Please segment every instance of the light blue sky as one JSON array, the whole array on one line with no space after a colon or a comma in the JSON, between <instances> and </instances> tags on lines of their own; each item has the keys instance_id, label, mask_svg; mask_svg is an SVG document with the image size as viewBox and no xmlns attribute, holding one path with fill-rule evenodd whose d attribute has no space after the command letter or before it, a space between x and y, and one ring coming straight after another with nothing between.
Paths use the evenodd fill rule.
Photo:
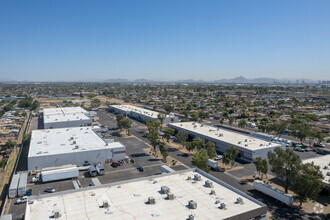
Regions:
<instances>
[{"instance_id":1,"label":"light blue sky","mask_svg":"<svg viewBox=\"0 0 330 220\"><path fill-rule=\"evenodd\" d=\"M1 0L0 5L0 79L49 81L60 80L68 81L75 80L122 78L133 79L141 78L166 80L171 79L195 79L212 80L237 77L241 75L247 78L261 77L284 78L304 78L330 80L330 0L275 0L271 1L221 0L107 0L101 1L69 0Z\"/></svg>"}]
</instances>

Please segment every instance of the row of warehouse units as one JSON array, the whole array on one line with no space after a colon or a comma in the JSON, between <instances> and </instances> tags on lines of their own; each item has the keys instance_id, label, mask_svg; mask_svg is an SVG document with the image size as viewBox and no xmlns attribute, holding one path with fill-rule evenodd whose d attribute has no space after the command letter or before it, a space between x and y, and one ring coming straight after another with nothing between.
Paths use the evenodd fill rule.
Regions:
<instances>
[{"instance_id":1,"label":"row of warehouse units","mask_svg":"<svg viewBox=\"0 0 330 220\"><path fill-rule=\"evenodd\" d=\"M135 106L129 105L110 105L109 107L110 111L111 111L116 114L122 114L128 117L130 117L137 120L142 122L146 122L146 120L150 119L155 121L159 119L158 115L161 113L159 112ZM177 122L179 121L178 117L176 116L172 113L168 114L167 113L163 120L163 124L167 124Z\"/></svg>"},{"instance_id":2,"label":"row of warehouse units","mask_svg":"<svg viewBox=\"0 0 330 220\"><path fill-rule=\"evenodd\" d=\"M222 128L218 128L204 124L199 123L195 122L181 122L177 123L171 123L167 126L176 130L176 132L185 131L188 133L191 138L196 138L198 137L205 141L205 142L210 141L214 142L216 146L216 150L223 153L227 150L229 146L235 146L238 148L239 152L238 158L244 161L249 162L253 162L257 157L266 158L269 151L273 151L277 147L284 149L286 148L286 144L282 142L278 141L266 140L262 138L255 136L240 133Z\"/></svg>"},{"instance_id":3,"label":"row of warehouse units","mask_svg":"<svg viewBox=\"0 0 330 220\"><path fill-rule=\"evenodd\" d=\"M266 205L234 188L214 177L198 169L194 168L185 170L173 172L169 170L165 173L159 175L100 185L96 179L94 186L45 195L29 196L25 214L25 219L47 219L51 218L62 219L124 219L128 218L141 219L149 219L156 217L159 219L267 219L267 209ZM82 206L84 210L80 211Z\"/></svg>"}]
</instances>

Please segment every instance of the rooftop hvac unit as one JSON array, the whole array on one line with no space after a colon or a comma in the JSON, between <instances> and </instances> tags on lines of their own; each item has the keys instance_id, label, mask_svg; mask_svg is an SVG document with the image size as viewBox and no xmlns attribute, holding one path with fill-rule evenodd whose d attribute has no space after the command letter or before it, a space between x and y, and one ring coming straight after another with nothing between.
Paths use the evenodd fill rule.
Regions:
<instances>
[{"instance_id":1,"label":"rooftop hvac unit","mask_svg":"<svg viewBox=\"0 0 330 220\"><path fill-rule=\"evenodd\" d=\"M109 205L108 201L104 200L106 201L103 201L103 208L108 208L109 206Z\"/></svg>"},{"instance_id":2,"label":"rooftop hvac unit","mask_svg":"<svg viewBox=\"0 0 330 220\"><path fill-rule=\"evenodd\" d=\"M167 199L170 200L174 200L174 194L172 193L167 193Z\"/></svg>"},{"instance_id":3,"label":"rooftop hvac unit","mask_svg":"<svg viewBox=\"0 0 330 220\"><path fill-rule=\"evenodd\" d=\"M191 180L192 179L191 176L188 176L187 180Z\"/></svg>"},{"instance_id":4,"label":"rooftop hvac unit","mask_svg":"<svg viewBox=\"0 0 330 220\"><path fill-rule=\"evenodd\" d=\"M155 204L155 198L153 197L148 197L148 203L152 205L153 204Z\"/></svg>"},{"instance_id":5,"label":"rooftop hvac unit","mask_svg":"<svg viewBox=\"0 0 330 220\"><path fill-rule=\"evenodd\" d=\"M213 182L212 182L208 180L205 181L205 186L212 188L213 188Z\"/></svg>"},{"instance_id":6,"label":"rooftop hvac unit","mask_svg":"<svg viewBox=\"0 0 330 220\"><path fill-rule=\"evenodd\" d=\"M191 206L192 209L196 209L197 207L197 203L195 201L191 200L190 200L188 204L190 208Z\"/></svg>"},{"instance_id":7,"label":"rooftop hvac unit","mask_svg":"<svg viewBox=\"0 0 330 220\"><path fill-rule=\"evenodd\" d=\"M219 208L222 209L226 209L226 204L225 203L221 203Z\"/></svg>"},{"instance_id":8,"label":"rooftop hvac unit","mask_svg":"<svg viewBox=\"0 0 330 220\"><path fill-rule=\"evenodd\" d=\"M69 138L72 140L75 138L73 137Z\"/></svg>"},{"instance_id":9,"label":"rooftop hvac unit","mask_svg":"<svg viewBox=\"0 0 330 220\"><path fill-rule=\"evenodd\" d=\"M79 145L77 145L76 144L75 149L79 149Z\"/></svg>"},{"instance_id":10,"label":"rooftop hvac unit","mask_svg":"<svg viewBox=\"0 0 330 220\"><path fill-rule=\"evenodd\" d=\"M249 140L245 139L245 143L246 142Z\"/></svg>"},{"instance_id":11,"label":"rooftop hvac unit","mask_svg":"<svg viewBox=\"0 0 330 220\"><path fill-rule=\"evenodd\" d=\"M238 197L236 201L236 204L243 204L243 199L240 197Z\"/></svg>"},{"instance_id":12,"label":"rooftop hvac unit","mask_svg":"<svg viewBox=\"0 0 330 220\"><path fill-rule=\"evenodd\" d=\"M212 190L211 190L210 194L213 195L215 195L216 194L214 189Z\"/></svg>"},{"instance_id":13,"label":"rooftop hvac unit","mask_svg":"<svg viewBox=\"0 0 330 220\"><path fill-rule=\"evenodd\" d=\"M190 220L194 220L194 215L192 214L190 214L188 218Z\"/></svg>"},{"instance_id":14,"label":"rooftop hvac unit","mask_svg":"<svg viewBox=\"0 0 330 220\"><path fill-rule=\"evenodd\" d=\"M73 144L76 144L76 141L73 141Z\"/></svg>"},{"instance_id":15,"label":"rooftop hvac unit","mask_svg":"<svg viewBox=\"0 0 330 220\"><path fill-rule=\"evenodd\" d=\"M170 192L170 188L166 186L162 186L161 188L161 192L164 194L166 194Z\"/></svg>"},{"instance_id":16,"label":"rooftop hvac unit","mask_svg":"<svg viewBox=\"0 0 330 220\"><path fill-rule=\"evenodd\" d=\"M200 181L201 181L201 176L197 174L194 175L195 180Z\"/></svg>"},{"instance_id":17,"label":"rooftop hvac unit","mask_svg":"<svg viewBox=\"0 0 330 220\"><path fill-rule=\"evenodd\" d=\"M245 144L245 147L249 146L247 145L249 144Z\"/></svg>"},{"instance_id":18,"label":"rooftop hvac unit","mask_svg":"<svg viewBox=\"0 0 330 220\"><path fill-rule=\"evenodd\" d=\"M61 216L60 212L57 210L55 211L54 212L54 216L52 217L56 218L60 218Z\"/></svg>"},{"instance_id":19,"label":"rooftop hvac unit","mask_svg":"<svg viewBox=\"0 0 330 220\"><path fill-rule=\"evenodd\" d=\"M241 141L239 141L238 144L241 144Z\"/></svg>"}]
</instances>

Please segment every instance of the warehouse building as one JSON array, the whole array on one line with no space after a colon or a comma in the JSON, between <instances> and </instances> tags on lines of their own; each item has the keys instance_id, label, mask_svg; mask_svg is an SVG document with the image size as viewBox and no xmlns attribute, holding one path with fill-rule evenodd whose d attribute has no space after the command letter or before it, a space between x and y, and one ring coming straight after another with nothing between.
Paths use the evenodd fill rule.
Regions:
<instances>
[{"instance_id":1,"label":"warehouse building","mask_svg":"<svg viewBox=\"0 0 330 220\"><path fill-rule=\"evenodd\" d=\"M27 205L25 215L25 220L36 219L47 219L51 218L64 219L135 219L139 220L152 219L164 219L168 220L187 219L230 219L234 220L239 219L267 219L267 209L266 205L212 176L198 169L191 169L142 178L79 189L55 193L47 195L30 196Z\"/></svg>"},{"instance_id":2,"label":"warehouse building","mask_svg":"<svg viewBox=\"0 0 330 220\"><path fill-rule=\"evenodd\" d=\"M128 105L110 105L109 108L111 110L115 113L118 114L122 114L131 118L135 119L139 121L144 122L149 119L155 120L159 120L158 117L159 112L146 109L134 106ZM179 122L178 117L173 114L168 114L163 121L163 124L167 124L175 122Z\"/></svg>"},{"instance_id":3,"label":"warehouse building","mask_svg":"<svg viewBox=\"0 0 330 220\"><path fill-rule=\"evenodd\" d=\"M91 163L104 163L113 160L117 161L120 160L125 159L126 153L126 147L118 142L108 142L104 140L90 127L73 127L71 128L64 128L40 130L36 130L32 131L28 159L28 170L40 170L43 168L48 167L59 166L68 164L83 165L84 161L89 161Z\"/></svg>"},{"instance_id":4,"label":"warehouse building","mask_svg":"<svg viewBox=\"0 0 330 220\"><path fill-rule=\"evenodd\" d=\"M330 180L330 154L328 155L322 156L310 158L310 159L303 160L303 163L315 163L313 164L319 166L323 176L323 181L322 181L325 186L329 186Z\"/></svg>"},{"instance_id":5,"label":"warehouse building","mask_svg":"<svg viewBox=\"0 0 330 220\"><path fill-rule=\"evenodd\" d=\"M80 107L66 107L64 108L51 108L43 109L43 119L44 129L60 128L73 127L78 127L91 126L92 124L93 119L91 117L90 113L84 109Z\"/></svg>"},{"instance_id":6,"label":"warehouse building","mask_svg":"<svg viewBox=\"0 0 330 220\"><path fill-rule=\"evenodd\" d=\"M167 126L174 128L178 132L182 130L186 131L192 138L200 137L202 140L215 142L216 146L216 150L220 152L226 152L227 148L232 145L236 146L239 150L238 158L247 162L251 162L258 157L267 158L267 152L272 151L277 147L281 147L279 148L285 149L285 145L280 143L275 143L270 141L266 141L252 136L233 131L220 128L216 128L211 126L194 122L183 122L181 123L172 123Z\"/></svg>"}]
</instances>

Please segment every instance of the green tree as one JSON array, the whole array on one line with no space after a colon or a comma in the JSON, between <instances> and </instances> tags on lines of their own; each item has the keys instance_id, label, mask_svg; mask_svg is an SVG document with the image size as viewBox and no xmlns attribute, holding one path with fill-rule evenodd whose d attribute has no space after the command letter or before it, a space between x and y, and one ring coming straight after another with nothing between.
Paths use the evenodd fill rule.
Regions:
<instances>
[{"instance_id":1,"label":"green tree","mask_svg":"<svg viewBox=\"0 0 330 220\"><path fill-rule=\"evenodd\" d=\"M25 134L23 136L23 142L24 144L28 142L29 140L30 142L31 134L29 133Z\"/></svg>"},{"instance_id":2,"label":"green tree","mask_svg":"<svg viewBox=\"0 0 330 220\"><path fill-rule=\"evenodd\" d=\"M165 111L168 113L170 113L174 111L174 106L173 106L169 104L165 104L164 107Z\"/></svg>"},{"instance_id":3,"label":"green tree","mask_svg":"<svg viewBox=\"0 0 330 220\"><path fill-rule=\"evenodd\" d=\"M167 162L167 158L169 154L168 152L168 148L166 147L164 142L160 142L159 145L160 150L161 154L163 157L163 162L165 163Z\"/></svg>"},{"instance_id":4,"label":"green tree","mask_svg":"<svg viewBox=\"0 0 330 220\"><path fill-rule=\"evenodd\" d=\"M228 122L231 127L233 123L234 122L234 118L232 117L230 117Z\"/></svg>"},{"instance_id":5,"label":"green tree","mask_svg":"<svg viewBox=\"0 0 330 220\"><path fill-rule=\"evenodd\" d=\"M256 170L259 176L260 176L262 168L262 158L261 157L257 157L254 162L254 164L256 168Z\"/></svg>"},{"instance_id":6,"label":"green tree","mask_svg":"<svg viewBox=\"0 0 330 220\"><path fill-rule=\"evenodd\" d=\"M244 128L246 125L246 121L243 119L239 121L238 125L240 128Z\"/></svg>"},{"instance_id":7,"label":"green tree","mask_svg":"<svg viewBox=\"0 0 330 220\"><path fill-rule=\"evenodd\" d=\"M35 110L40 107L40 104L38 100L34 100L36 101L33 101L31 108L31 110Z\"/></svg>"},{"instance_id":8,"label":"green tree","mask_svg":"<svg viewBox=\"0 0 330 220\"><path fill-rule=\"evenodd\" d=\"M94 99L92 99L91 104L91 105L93 108L97 108L100 107L101 103L101 100L96 98Z\"/></svg>"},{"instance_id":9,"label":"green tree","mask_svg":"<svg viewBox=\"0 0 330 220\"><path fill-rule=\"evenodd\" d=\"M23 111L22 114L23 117L26 117L27 113L28 112Z\"/></svg>"},{"instance_id":10,"label":"green tree","mask_svg":"<svg viewBox=\"0 0 330 220\"><path fill-rule=\"evenodd\" d=\"M174 134L175 130L176 129L170 128L166 128L164 131L166 140L167 140L168 143L169 141L171 136Z\"/></svg>"},{"instance_id":11,"label":"green tree","mask_svg":"<svg viewBox=\"0 0 330 220\"><path fill-rule=\"evenodd\" d=\"M192 120L195 121L199 121L199 113L197 112L193 112L191 116Z\"/></svg>"},{"instance_id":12,"label":"green tree","mask_svg":"<svg viewBox=\"0 0 330 220\"><path fill-rule=\"evenodd\" d=\"M238 156L239 152L238 148L232 145L231 146L230 145L226 151L227 156L228 155L231 165L231 169L234 166L236 157Z\"/></svg>"},{"instance_id":13,"label":"green tree","mask_svg":"<svg viewBox=\"0 0 330 220\"><path fill-rule=\"evenodd\" d=\"M11 140L10 138L5 144L5 149L8 149L14 147L16 144L16 142Z\"/></svg>"},{"instance_id":14,"label":"green tree","mask_svg":"<svg viewBox=\"0 0 330 220\"><path fill-rule=\"evenodd\" d=\"M229 164L230 162L230 158L228 154L226 153L223 154L222 162L224 165L224 166Z\"/></svg>"},{"instance_id":15,"label":"green tree","mask_svg":"<svg viewBox=\"0 0 330 220\"><path fill-rule=\"evenodd\" d=\"M316 166L312 163L306 163L301 166L297 180L294 185L294 190L297 195L297 199L299 200L301 206L303 202L306 202L308 198L309 199L315 200L320 192L321 192L323 186L322 179L323 181L323 176L319 166Z\"/></svg>"},{"instance_id":16,"label":"green tree","mask_svg":"<svg viewBox=\"0 0 330 220\"><path fill-rule=\"evenodd\" d=\"M193 159L193 164L198 167L198 168L203 170L207 172L211 171L210 170L210 167L208 165L208 160L209 158L206 150L204 149L203 148L200 152L196 152L193 156L192 161Z\"/></svg>"},{"instance_id":17,"label":"green tree","mask_svg":"<svg viewBox=\"0 0 330 220\"><path fill-rule=\"evenodd\" d=\"M315 134L317 135L315 135L317 140L319 144L323 141L324 141L324 140L327 136L327 135L323 133L323 132L319 130L315 130Z\"/></svg>"},{"instance_id":18,"label":"green tree","mask_svg":"<svg viewBox=\"0 0 330 220\"><path fill-rule=\"evenodd\" d=\"M268 152L268 156L269 162L271 169L270 169L273 174L281 180L286 193L288 192L288 188L293 185L297 179L299 170L301 165L301 158L290 149L288 147L286 150L282 150L280 147L276 147L274 151L275 152Z\"/></svg>"},{"instance_id":19,"label":"green tree","mask_svg":"<svg viewBox=\"0 0 330 220\"><path fill-rule=\"evenodd\" d=\"M206 148L208 156L210 157L208 158L214 158L217 154L216 150L215 149L215 143L211 141L208 141L207 144L207 148Z\"/></svg>"},{"instance_id":20,"label":"green tree","mask_svg":"<svg viewBox=\"0 0 330 220\"><path fill-rule=\"evenodd\" d=\"M185 147L187 142L188 134L187 132L182 130L183 131L181 131L176 134L176 138L177 138L179 144L183 146L181 147Z\"/></svg>"},{"instance_id":21,"label":"green tree","mask_svg":"<svg viewBox=\"0 0 330 220\"><path fill-rule=\"evenodd\" d=\"M287 128L287 122L281 121L282 122L277 122L270 124L268 129L273 132L274 132L275 136L276 136L280 137L283 132L285 132L285 131Z\"/></svg>"},{"instance_id":22,"label":"green tree","mask_svg":"<svg viewBox=\"0 0 330 220\"><path fill-rule=\"evenodd\" d=\"M219 122L221 126L224 124L224 119L220 119Z\"/></svg>"},{"instance_id":23,"label":"green tree","mask_svg":"<svg viewBox=\"0 0 330 220\"><path fill-rule=\"evenodd\" d=\"M3 109L5 112L13 110L13 105L11 104L9 104L5 106L4 107Z\"/></svg>"},{"instance_id":24,"label":"green tree","mask_svg":"<svg viewBox=\"0 0 330 220\"><path fill-rule=\"evenodd\" d=\"M199 137L195 138L192 142L189 142L194 146L194 150L196 147L198 150L202 150L200 149L205 148L205 142Z\"/></svg>"},{"instance_id":25,"label":"green tree","mask_svg":"<svg viewBox=\"0 0 330 220\"><path fill-rule=\"evenodd\" d=\"M163 123L163 122L166 117L166 112L159 112L159 114L157 116L161 123L162 125Z\"/></svg>"},{"instance_id":26,"label":"green tree","mask_svg":"<svg viewBox=\"0 0 330 220\"><path fill-rule=\"evenodd\" d=\"M119 129L123 129L122 126L122 124L120 124L120 121L126 117L122 114L118 114L116 117L117 125Z\"/></svg>"},{"instance_id":27,"label":"green tree","mask_svg":"<svg viewBox=\"0 0 330 220\"><path fill-rule=\"evenodd\" d=\"M117 126L126 130L127 135L130 135L130 129L129 131L130 127L131 129L132 121L127 118L124 118L119 121L119 126Z\"/></svg>"},{"instance_id":28,"label":"green tree","mask_svg":"<svg viewBox=\"0 0 330 220\"><path fill-rule=\"evenodd\" d=\"M304 122L299 123L291 124L290 129L292 132L293 136L297 137L300 141L301 142L303 142L305 140L309 133L311 129L311 126L308 124Z\"/></svg>"},{"instance_id":29,"label":"green tree","mask_svg":"<svg viewBox=\"0 0 330 220\"><path fill-rule=\"evenodd\" d=\"M262 175L265 175L267 179L268 165L268 163L266 159L263 159L262 162L261 167L261 171Z\"/></svg>"}]
</instances>

